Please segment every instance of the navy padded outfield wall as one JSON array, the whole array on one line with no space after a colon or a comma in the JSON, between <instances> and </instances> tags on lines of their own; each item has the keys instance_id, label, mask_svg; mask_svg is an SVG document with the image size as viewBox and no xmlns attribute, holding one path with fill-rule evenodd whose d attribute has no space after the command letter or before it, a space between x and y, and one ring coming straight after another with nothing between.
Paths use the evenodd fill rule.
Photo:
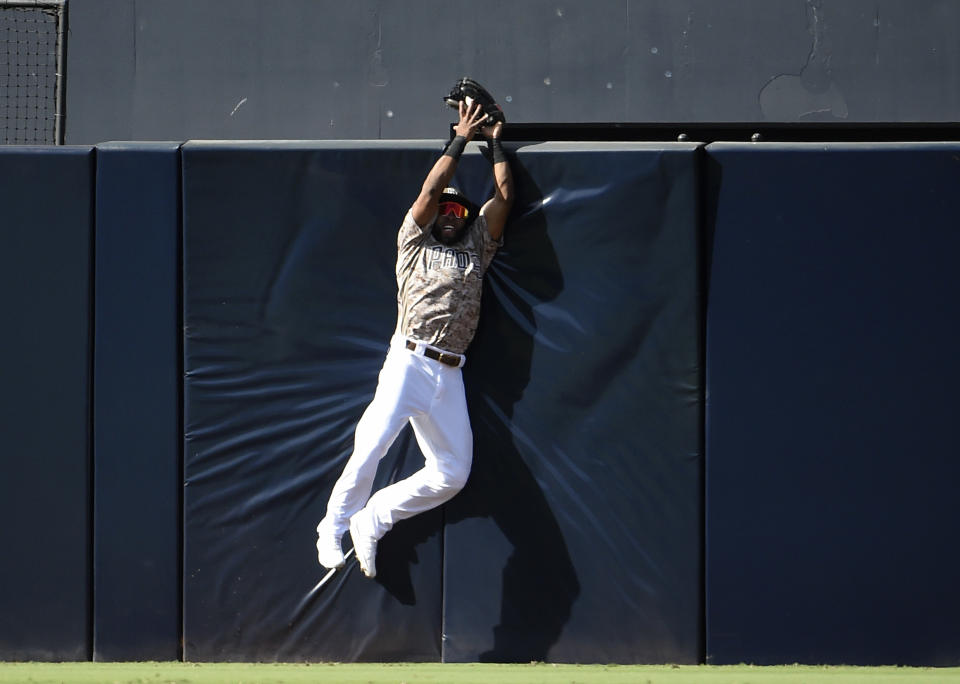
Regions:
<instances>
[{"instance_id":1,"label":"navy padded outfield wall","mask_svg":"<svg viewBox=\"0 0 960 684\"><path fill-rule=\"evenodd\" d=\"M380 542L377 580L364 579L353 561L319 592L314 530L335 480L351 451L354 425L371 397L396 317L396 229L443 145L436 142L382 143L187 143L183 155L185 370L185 543L184 622L185 658L192 660L414 660L697 661L700 650L701 474L695 145L551 144L524 147L513 156L519 196L501 253L486 285L483 319L465 371L474 430L476 468L467 489L448 506L399 524ZM381 464L377 486L417 470L423 458L407 430ZM493 188L489 163L473 148L462 159L456 182L472 197L488 197Z\"/></svg>"},{"instance_id":2,"label":"navy padded outfield wall","mask_svg":"<svg viewBox=\"0 0 960 684\"><path fill-rule=\"evenodd\" d=\"M185 414L185 515L184 650L188 660L387 660L432 661L440 659L441 575L441 513L435 511L397 526L382 543L376 583L364 578L353 561L317 594L310 593L324 573L316 558L316 528L335 480L352 450L353 428L373 394L395 318L396 230L441 145L292 144L186 144L182 149L184 220ZM411 434L403 434L385 458L376 486L414 472L421 457Z\"/></svg>"},{"instance_id":3,"label":"navy padded outfield wall","mask_svg":"<svg viewBox=\"0 0 960 684\"><path fill-rule=\"evenodd\" d=\"M4 360L0 374L3 400L0 412L2 463L0 487L0 660L85 660L90 658L90 476L89 453L91 252L93 217L93 155L91 147L0 147L0 217L3 239L0 274L3 321L0 349Z\"/></svg>"},{"instance_id":4,"label":"navy padded outfield wall","mask_svg":"<svg viewBox=\"0 0 960 684\"><path fill-rule=\"evenodd\" d=\"M712 233L707 328L707 661L713 663L816 663L960 665L960 593L956 585L960 562L960 463L956 448L960 362L957 357L960 235L960 146L953 144L875 145L714 144L709 146L709 227Z\"/></svg>"},{"instance_id":5,"label":"navy padded outfield wall","mask_svg":"<svg viewBox=\"0 0 960 684\"><path fill-rule=\"evenodd\" d=\"M180 655L180 467L182 442L180 428L180 320L179 291L180 258L179 143L110 143L97 146L94 441L95 475L94 500L94 659L99 660L176 660Z\"/></svg>"},{"instance_id":6,"label":"navy padded outfield wall","mask_svg":"<svg viewBox=\"0 0 960 684\"><path fill-rule=\"evenodd\" d=\"M700 658L701 481L696 146L688 145L553 143L522 148L516 158L518 201L507 228L505 244L488 273L480 326L464 372L475 442L474 466L466 489L447 506L444 587L444 661L693 662ZM490 167L473 164L464 167L464 182L476 195L489 192Z\"/></svg>"}]
</instances>

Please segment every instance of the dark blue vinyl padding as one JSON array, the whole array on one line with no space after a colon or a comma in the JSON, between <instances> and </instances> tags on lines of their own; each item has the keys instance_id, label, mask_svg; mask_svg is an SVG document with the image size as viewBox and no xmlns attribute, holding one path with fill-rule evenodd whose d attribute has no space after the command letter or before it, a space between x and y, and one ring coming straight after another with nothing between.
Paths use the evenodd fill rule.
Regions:
<instances>
[{"instance_id":1,"label":"dark blue vinyl padding","mask_svg":"<svg viewBox=\"0 0 960 684\"><path fill-rule=\"evenodd\" d=\"M354 427L374 391L396 316L396 230L441 148L440 144L187 143L183 149L185 374L185 502L184 649L189 660L439 660L441 649L441 513L437 510L396 526L381 544L376 582L364 578L353 561L318 593L310 593L325 572L317 562L315 526L324 514L327 498L352 449ZM413 473L423 462L410 431L405 431L385 458L376 485Z\"/></svg>"},{"instance_id":2,"label":"dark blue vinyl padding","mask_svg":"<svg viewBox=\"0 0 960 684\"><path fill-rule=\"evenodd\" d=\"M314 527L352 447L353 430L374 389L396 316L396 229L443 145L432 141L112 144L98 147L0 148L3 319L0 504L0 660L173 659L193 660L675 662L960 665L960 594L955 587L959 509L955 429L960 365L955 359L960 152L958 144L852 145L713 144L559 143L509 145L518 195L502 247L487 276L480 325L464 370L475 443L473 472L465 490L442 508L397 525L380 544L376 582L362 577L353 561L319 592ZM455 183L478 202L492 193L490 166L474 145L463 155ZM419 469L423 456L407 430L382 462L377 487Z\"/></svg>"},{"instance_id":3,"label":"dark blue vinyl padding","mask_svg":"<svg viewBox=\"0 0 960 684\"><path fill-rule=\"evenodd\" d=\"M94 444L95 477L94 498L94 656L96 660L176 660L180 652L180 506L181 490L180 365L181 333L179 295L180 260L179 143L108 143L97 147Z\"/></svg>"},{"instance_id":4,"label":"dark blue vinyl padding","mask_svg":"<svg viewBox=\"0 0 960 684\"><path fill-rule=\"evenodd\" d=\"M0 233L4 245L0 253L0 293L3 315L0 342L0 424L2 467L0 478L0 650L0 660L84 660L90 657L90 474L89 453L91 245L93 218L94 155L91 147L0 147Z\"/></svg>"},{"instance_id":5,"label":"dark blue vinyl padding","mask_svg":"<svg viewBox=\"0 0 960 684\"><path fill-rule=\"evenodd\" d=\"M502 249L487 275L480 327L464 371L475 441L474 467L466 489L448 505L445 528L444 661L661 662L696 663L700 657L701 593L700 313L698 291L697 158L695 145L553 143L521 147L513 158L518 196ZM461 169L465 186L482 196L489 189L490 169L484 160L473 159Z\"/></svg>"},{"instance_id":6,"label":"dark blue vinyl padding","mask_svg":"<svg viewBox=\"0 0 960 684\"><path fill-rule=\"evenodd\" d=\"M712 243L708 264L706 473L707 611L707 661L712 662L960 665L960 592L957 588L960 460L957 456L960 368L957 355L960 233L960 146L946 143L902 145L709 145L707 225Z\"/></svg>"},{"instance_id":7,"label":"dark blue vinyl padding","mask_svg":"<svg viewBox=\"0 0 960 684\"><path fill-rule=\"evenodd\" d=\"M185 360L185 656L192 660L413 660L696 661L700 650L700 398L695 145L585 144L526 146L514 154L518 199L485 291L483 320L464 369L475 439L475 470L467 489L448 506L397 525L380 544L377 581L364 579L353 561L316 595L310 592L323 574L316 560L314 528L352 447L354 426L372 395L396 317L396 230L443 146L426 143L188 143L183 147ZM455 182L479 202L492 194L491 166L474 148L463 157ZM419 469L423 456L406 431L382 463L377 486Z\"/></svg>"}]
</instances>

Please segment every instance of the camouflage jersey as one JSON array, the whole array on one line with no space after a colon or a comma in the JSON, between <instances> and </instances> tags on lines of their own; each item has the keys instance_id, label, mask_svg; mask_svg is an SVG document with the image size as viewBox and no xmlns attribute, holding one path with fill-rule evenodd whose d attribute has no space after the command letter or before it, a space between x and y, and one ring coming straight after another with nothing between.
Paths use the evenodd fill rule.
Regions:
<instances>
[{"instance_id":1,"label":"camouflage jersey","mask_svg":"<svg viewBox=\"0 0 960 684\"><path fill-rule=\"evenodd\" d=\"M470 225L461 241L447 247L433 237L432 228L436 218L423 228L419 227L409 211L400 228L398 236L398 257L396 271L398 286L398 319L397 330L400 335L455 353L463 354L474 336L479 318L483 277L500 244L488 232L486 217L482 214Z\"/></svg>"}]
</instances>

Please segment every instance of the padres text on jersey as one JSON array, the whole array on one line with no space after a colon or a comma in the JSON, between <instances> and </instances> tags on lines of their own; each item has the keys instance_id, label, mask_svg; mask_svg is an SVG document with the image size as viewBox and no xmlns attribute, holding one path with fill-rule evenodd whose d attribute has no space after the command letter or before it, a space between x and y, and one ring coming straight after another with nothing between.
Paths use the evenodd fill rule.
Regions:
<instances>
[{"instance_id":1,"label":"padres text on jersey","mask_svg":"<svg viewBox=\"0 0 960 684\"><path fill-rule=\"evenodd\" d=\"M398 234L398 258L396 270L398 286L398 331L401 335L459 354L464 353L475 333L479 317L483 277L500 244L489 235L485 216L481 213L470 226L461 241L455 245L445 246L432 236L433 221L422 229L407 212Z\"/></svg>"}]
</instances>

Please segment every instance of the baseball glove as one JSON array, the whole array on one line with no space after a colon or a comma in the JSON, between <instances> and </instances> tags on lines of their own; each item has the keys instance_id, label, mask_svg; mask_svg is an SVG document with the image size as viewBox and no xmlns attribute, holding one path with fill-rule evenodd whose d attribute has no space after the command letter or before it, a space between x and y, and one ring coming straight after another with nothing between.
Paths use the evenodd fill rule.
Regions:
<instances>
[{"instance_id":1,"label":"baseball glove","mask_svg":"<svg viewBox=\"0 0 960 684\"><path fill-rule=\"evenodd\" d=\"M505 123L505 117L501 107L484 87L472 79L464 77L458 80L444 100L452 108L459 108L459 101L465 101L468 106L476 102L480 104L487 117L483 125L488 126L493 125L498 122Z\"/></svg>"}]
</instances>

